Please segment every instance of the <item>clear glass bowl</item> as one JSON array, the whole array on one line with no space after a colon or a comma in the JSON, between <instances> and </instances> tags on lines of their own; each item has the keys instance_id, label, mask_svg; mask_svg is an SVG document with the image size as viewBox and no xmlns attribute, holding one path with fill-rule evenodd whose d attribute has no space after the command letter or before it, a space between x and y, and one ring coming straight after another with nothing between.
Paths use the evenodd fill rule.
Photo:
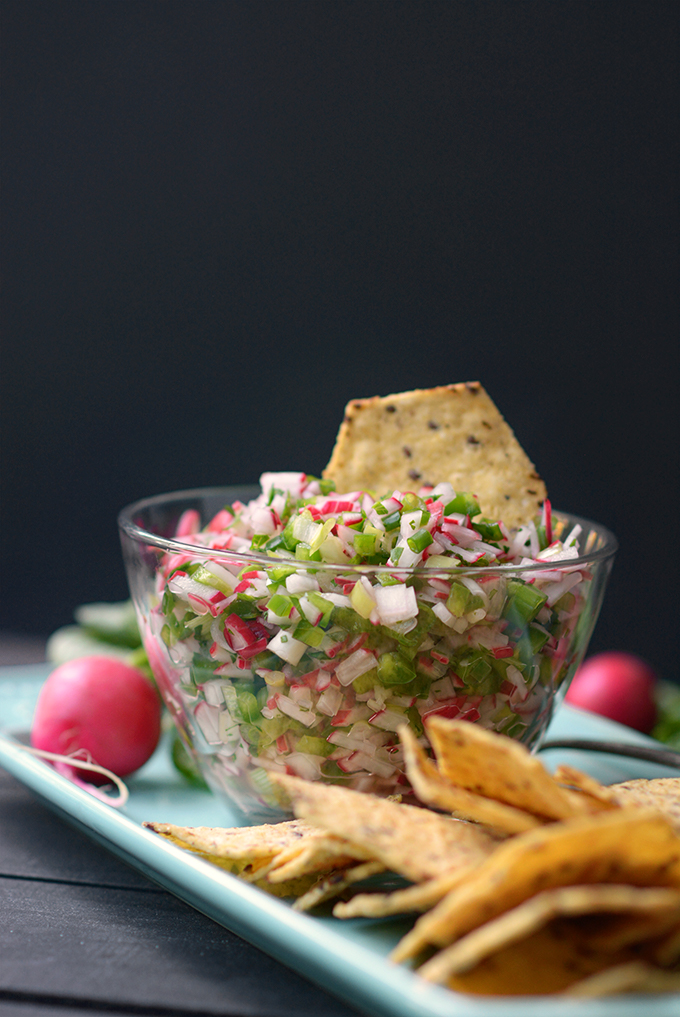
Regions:
<instances>
[{"instance_id":1,"label":"clear glass bowl","mask_svg":"<svg viewBox=\"0 0 680 1017\"><path fill-rule=\"evenodd\" d=\"M426 745L423 722L431 712L475 722L536 747L584 655L598 615L618 542L606 528L571 515L553 513L553 536L564 538L579 525L579 558L546 564L435 567L345 566L203 547L174 535L186 511L197 512L203 528L226 505L248 501L260 492L256 487L228 487L172 493L139 501L120 512L119 525L127 576L144 643L158 686L183 742L211 788L253 820L281 819L286 807L267 773L278 770L383 795L408 792L397 731L405 722ZM348 593L362 575L375 582L394 572L415 591L419 609L416 623L375 626L349 606ZM299 604L300 596L327 608L304 627L303 639L290 639L264 606L275 590ZM450 598L453 581L463 600L457 608ZM444 599L454 611L433 612Z\"/></svg>"}]
</instances>

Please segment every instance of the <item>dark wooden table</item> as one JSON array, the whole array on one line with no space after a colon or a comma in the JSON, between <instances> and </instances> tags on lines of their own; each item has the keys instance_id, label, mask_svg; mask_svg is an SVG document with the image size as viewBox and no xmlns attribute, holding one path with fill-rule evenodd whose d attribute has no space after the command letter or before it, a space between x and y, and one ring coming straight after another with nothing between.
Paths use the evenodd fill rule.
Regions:
<instances>
[{"instance_id":1,"label":"dark wooden table","mask_svg":"<svg viewBox=\"0 0 680 1017\"><path fill-rule=\"evenodd\" d=\"M86 1017L96 1014L174 1015L228 1015L232 1017L355 1017L357 1012L163 890L51 812L7 772L0 768L0 1012L8 1017Z\"/></svg>"}]
</instances>

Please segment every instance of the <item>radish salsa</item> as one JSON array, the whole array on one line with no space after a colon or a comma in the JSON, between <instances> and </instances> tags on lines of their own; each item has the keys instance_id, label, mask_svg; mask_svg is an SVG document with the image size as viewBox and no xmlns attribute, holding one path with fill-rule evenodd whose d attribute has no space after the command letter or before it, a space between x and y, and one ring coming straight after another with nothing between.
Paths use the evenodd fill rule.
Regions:
<instances>
[{"instance_id":1,"label":"radish salsa","mask_svg":"<svg viewBox=\"0 0 680 1017\"><path fill-rule=\"evenodd\" d=\"M157 571L156 605L148 619L147 645L160 638L167 651L162 684L166 702L188 725L187 739L201 756L208 780L245 812L266 814L279 807L279 793L268 780L269 771L288 772L310 780L324 780L383 795L408 791L397 729L407 723L426 746L424 722L434 714L476 722L532 745L546 725L557 692L575 662L574 634L591 579L585 562L579 559L578 524L560 537L547 500L541 516L510 532L501 521L485 519L475 497L444 484L411 492L392 491L378 498L366 492L335 493L332 483L298 473L264 473L260 494L253 502L227 505L202 528L197 511L184 512L175 536L187 550L165 554Z\"/></svg>"}]
</instances>

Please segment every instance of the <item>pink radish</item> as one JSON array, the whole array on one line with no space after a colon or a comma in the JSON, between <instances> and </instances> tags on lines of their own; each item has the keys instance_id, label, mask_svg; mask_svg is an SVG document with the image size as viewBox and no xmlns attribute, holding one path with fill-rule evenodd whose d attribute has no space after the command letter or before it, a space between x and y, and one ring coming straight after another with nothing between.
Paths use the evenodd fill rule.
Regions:
<instances>
[{"instance_id":1,"label":"pink radish","mask_svg":"<svg viewBox=\"0 0 680 1017\"><path fill-rule=\"evenodd\" d=\"M92 761L121 777L136 771L150 758L158 743L161 726L161 705L156 690L143 673L119 660L101 656L91 656L68 661L51 673L40 692L34 716L31 744L38 749L63 755L73 754L79 750L89 753ZM101 783L105 778L79 769L79 775L85 774L94 783Z\"/></svg>"},{"instance_id":2,"label":"pink radish","mask_svg":"<svg viewBox=\"0 0 680 1017\"><path fill-rule=\"evenodd\" d=\"M566 696L566 701L573 705L609 718L644 733L651 731L657 716L655 697L656 674L647 662L631 654L619 651L610 651L591 657L582 664L575 676Z\"/></svg>"}]
</instances>

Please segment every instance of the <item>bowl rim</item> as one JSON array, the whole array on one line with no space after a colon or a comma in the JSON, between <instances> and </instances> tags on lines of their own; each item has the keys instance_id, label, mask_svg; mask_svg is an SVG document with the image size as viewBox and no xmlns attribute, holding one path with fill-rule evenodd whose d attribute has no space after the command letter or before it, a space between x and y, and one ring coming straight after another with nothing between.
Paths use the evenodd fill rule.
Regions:
<instances>
[{"instance_id":1,"label":"bowl rim","mask_svg":"<svg viewBox=\"0 0 680 1017\"><path fill-rule=\"evenodd\" d=\"M521 565L517 564L465 565L460 564L428 566L422 563L413 566L330 563L319 561L300 560L284 556L263 554L259 552L205 547L205 553L218 560L222 558L242 563L272 564L289 562L304 570L321 570L340 573L387 573L395 575L415 575L441 573L472 575L488 575L494 572L505 574L551 571L560 568L573 569L613 559L619 548L619 542L613 532L606 527L584 517L553 509L552 516L560 520L566 520L573 525L581 525L584 530L595 531L602 542L599 548L562 561L532 562ZM170 503L225 495L225 504L231 503L227 493L241 492L240 497L256 497L261 490L258 484L242 484L179 490L143 498L129 504L120 510L117 519L119 530L134 541L173 553L203 554L202 545L161 536L136 524L133 515L152 507L161 507Z\"/></svg>"}]
</instances>

